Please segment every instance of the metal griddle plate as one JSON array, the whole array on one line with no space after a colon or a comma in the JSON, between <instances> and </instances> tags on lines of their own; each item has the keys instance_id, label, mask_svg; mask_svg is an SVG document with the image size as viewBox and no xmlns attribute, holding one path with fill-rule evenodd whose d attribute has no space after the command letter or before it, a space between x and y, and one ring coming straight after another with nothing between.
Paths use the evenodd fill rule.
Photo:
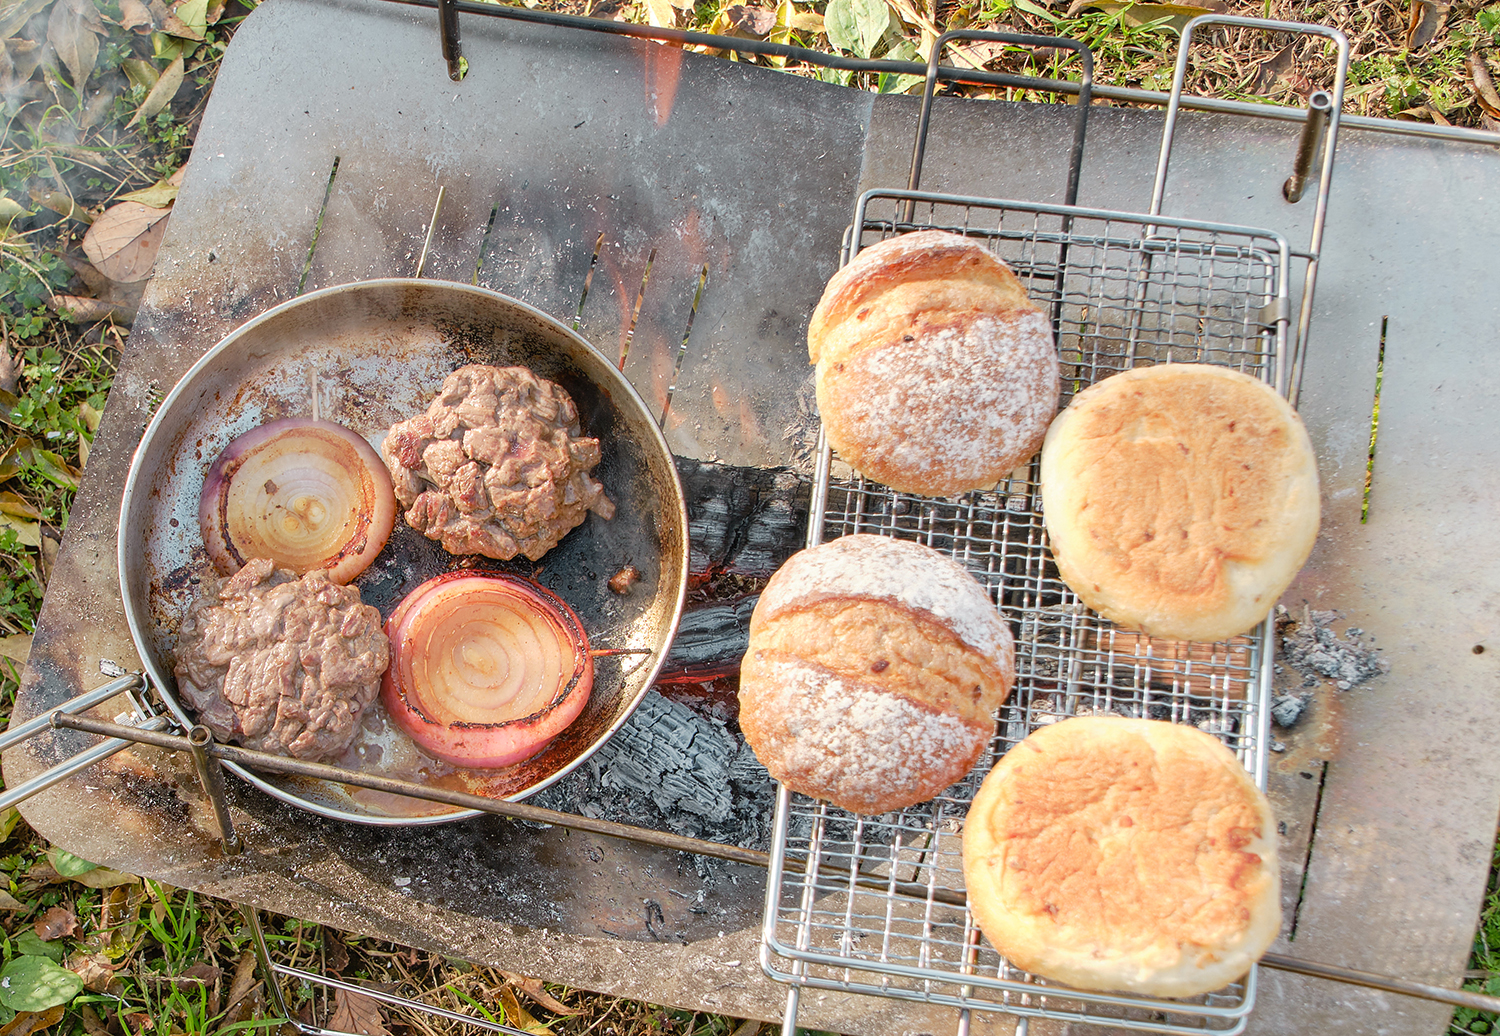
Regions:
<instances>
[{"instance_id":1,"label":"metal griddle plate","mask_svg":"<svg viewBox=\"0 0 1500 1036\"><path fill-rule=\"evenodd\" d=\"M228 52L54 572L16 715L24 718L98 682L101 660L137 666L118 594L114 531L126 467L155 401L227 331L296 293L326 194L329 198L306 288L413 272L438 185L448 188L426 275L494 287L571 323L610 357L628 345L626 370L681 455L759 466L801 461L810 451L809 375L801 338L861 186L904 185L916 106L648 44L466 17L467 80L448 82L431 13L368 3L279 0L252 13ZM1339 737L1273 731L1289 748L1270 785L1283 821L1287 918L1299 918L1290 954L1438 982L1455 982L1468 953L1500 801L1500 711L1493 707L1500 633L1500 413L1488 403L1500 382L1500 305L1489 271L1500 267L1500 158L1491 149L1344 130L1340 146L1301 409L1319 452L1324 491L1324 536L1287 602L1337 609L1382 647L1392 672L1343 696ZM168 788L178 763L136 752L130 765L76 779L27 803L26 818L44 834L88 858L273 910L622 995L766 1018L779 1017L784 995L754 967L764 875L724 865L710 887L682 859L640 847L482 818L434 830L377 830L313 818L230 782L249 855L225 862L195 821L193 787ZM1165 211L1268 228L1304 242L1312 204L1279 200L1297 129L1244 118L1183 116ZM1066 109L946 100L937 106L923 187L975 195L1059 202L1072 117ZM1263 971L1252 1033L1439 1033L1449 1012L1439 1006ZM1079 203L1133 211L1148 201L1161 115L1100 107L1092 118ZM819 991L803 997L801 1024L853 1032L951 1032L952 1011ZM1388 316L1379 446L1367 525L1359 521L1381 326ZM61 736L5 758L11 783L79 743ZM1007 1031L1004 1017L980 1016L974 1031Z\"/></svg>"}]
</instances>

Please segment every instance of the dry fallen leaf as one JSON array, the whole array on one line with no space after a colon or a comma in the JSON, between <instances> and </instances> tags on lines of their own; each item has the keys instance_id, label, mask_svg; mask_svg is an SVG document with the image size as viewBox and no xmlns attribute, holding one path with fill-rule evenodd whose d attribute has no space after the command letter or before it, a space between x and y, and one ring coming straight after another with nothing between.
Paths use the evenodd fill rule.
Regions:
<instances>
[{"instance_id":1,"label":"dry fallen leaf","mask_svg":"<svg viewBox=\"0 0 1500 1036\"><path fill-rule=\"evenodd\" d=\"M528 1033L533 1033L539 1036L550 1036L551 1030L531 1016L519 1003L513 990L509 985L501 989L500 996L505 1012L507 1024Z\"/></svg>"},{"instance_id":2,"label":"dry fallen leaf","mask_svg":"<svg viewBox=\"0 0 1500 1036\"><path fill-rule=\"evenodd\" d=\"M247 951L237 960L227 1001L231 1008L248 997L257 984L256 975L257 959L253 953Z\"/></svg>"},{"instance_id":3,"label":"dry fallen leaf","mask_svg":"<svg viewBox=\"0 0 1500 1036\"><path fill-rule=\"evenodd\" d=\"M0 910L11 912L31 909L28 905L21 902L7 891L0 890ZM29 642L30 635L24 635ZM3 641L0 641L0 645L3 645ZM15 638L5 638L8 639L17 639Z\"/></svg>"},{"instance_id":4,"label":"dry fallen leaf","mask_svg":"<svg viewBox=\"0 0 1500 1036\"><path fill-rule=\"evenodd\" d=\"M1418 50L1426 46L1443 26L1451 7L1450 3L1439 3L1434 0L1411 0L1406 38L1406 49L1411 50Z\"/></svg>"},{"instance_id":5,"label":"dry fallen leaf","mask_svg":"<svg viewBox=\"0 0 1500 1036\"><path fill-rule=\"evenodd\" d=\"M13 393L17 387L17 375L13 355L9 347L8 333L4 341L0 341L0 389Z\"/></svg>"},{"instance_id":6,"label":"dry fallen leaf","mask_svg":"<svg viewBox=\"0 0 1500 1036\"><path fill-rule=\"evenodd\" d=\"M1497 91L1487 66L1482 56L1476 52L1471 52L1466 61L1475 86L1478 103L1486 115L1494 119L1500 119L1500 95Z\"/></svg>"},{"instance_id":7,"label":"dry fallen leaf","mask_svg":"<svg viewBox=\"0 0 1500 1036\"><path fill-rule=\"evenodd\" d=\"M503 970L499 972L506 982L515 987L545 1009L555 1014L569 1016L581 1013L579 1009L570 1008L558 1001L547 992L539 979L520 975Z\"/></svg>"},{"instance_id":8,"label":"dry fallen leaf","mask_svg":"<svg viewBox=\"0 0 1500 1036\"><path fill-rule=\"evenodd\" d=\"M120 27L128 31L135 31L141 34L148 34L155 26L150 10L139 0L121 0L120 8L121 12Z\"/></svg>"},{"instance_id":9,"label":"dry fallen leaf","mask_svg":"<svg viewBox=\"0 0 1500 1036\"><path fill-rule=\"evenodd\" d=\"M44 941L50 941L71 935L78 929L77 917L70 907L60 905L49 908L33 925L38 937Z\"/></svg>"},{"instance_id":10,"label":"dry fallen leaf","mask_svg":"<svg viewBox=\"0 0 1500 1036\"><path fill-rule=\"evenodd\" d=\"M731 5L726 12L731 26L738 31L754 36L763 37L770 33L776 23L776 11L771 9L738 5Z\"/></svg>"},{"instance_id":11,"label":"dry fallen leaf","mask_svg":"<svg viewBox=\"0 0 1500 1036\"><path fill-rule=\"evenodd\" d=\"M94 993L103 994L118 993L123 987L123 981L116 973L119 967L123 967L125 962L116 965L104 954L77 954L68 961L67 967L83 980L85 988Z\"/></svg>"},{"instance_id":12,"label":"dry fallen leaf","mask_svg":"<svg viewBox=\"0 0 1500 1036\"><path fill-rule=\"evenodd\" d=\"M64 1005L58 1005L41 1012L21 1012L0 1030L0 1036L29 1036L34 1033L39 1033L60 1021L64 1012Z\"/></svg>"},{"instance_id":13,"label":"dry fallen leaf","mask_svg":"<svg viewBox=\"0 0 1500 1036\"><path fill-rule=\"evenodd\" d=\"M92 4L75 0L56 0L48 20L47 38L70 73L74 88L81 91L96 63L99 50L99 36L103 31L103 25Z\"/></svg>"},{"instance_id":14,"label":"dry fallen leaf","mask_svg":"<svg viewBox=\"0 0 1500 1036\"><path fill-rule=\"evenodd\" d=\"M84 1004L81 1012L85 1030L88 1036L115 1036L90 1004Z\"/></svg>"},{"instance_id":15,"label":"dry fallen leaf","mask_svg":"<svg viewBox=\"0 0 1500 1036\"><path fill-rule=\"evenodd\" d=\"M96 219L84 236L82 244L85 254L101 274L122 284L143 280L150 275L167 223L168 211L147 206L137 202L121 202L108 209Z\"/></svg>"},{"instance_id":16,"label":"dry fallen leaf","mask_svg":"<svg viewBox=\"0 0 1500 1036\"><path fill-rule=\"evenodd\" d=\"M363 1034L367 1036L388 1036L383 1011L379 1001L369 996L344 989L338 989L336 995L336 1007L328 1022L328 1028L342 1032Z\"/></svg>"},{"instance_id":17,"label":"dry fallen leaf","mask_svg":"<svg viewBox=\"0 0 1500 1036\"><path fill-rule=\"evenodd\" d=\"M157 79L126 128L132 128L144 119L151 118L167 107L181 86L185 78L185 60L180 54Z\"/></svg>"},{"instance_id":18,"label":"dry fallen leaf","mask_svg":"<svg viewBox=\"0 0 1500 1036\"><path fill-rule=\"evenodd\" d=\"M137 309L130 304L81 296L53 295L46 300L47 306L70 323L81 324L90 324L109 319L122 324L132 324Z\"/></svg>"}]
</instances>

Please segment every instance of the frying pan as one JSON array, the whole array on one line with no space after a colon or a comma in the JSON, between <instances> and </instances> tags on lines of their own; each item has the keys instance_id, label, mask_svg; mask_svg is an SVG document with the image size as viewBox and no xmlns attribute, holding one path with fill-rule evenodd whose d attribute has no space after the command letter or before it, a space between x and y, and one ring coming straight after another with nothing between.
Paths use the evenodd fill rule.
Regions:
<instances>
[{"instance_id":1,"label":"frying pan","mask_svg":"<svg viewBox=\"0 0 1500 1036\"><path fill-rule=\"evenodd\" d=\"M200 581L216 575L198 530L198 505L206 471L231 439L278 417L311 416L315 393L321 417L348 426L378 447L390 425L423 411L448 373L465 363L524 366L564 387L577 406L583 433L600 439L602 460L593 472L617 506L610 521L592 514L538 562L453 557L399 520L388 545L353 585L386 619L400 600L429 577L463 564L530 577L560 596L578 614L596 652L594 690L582 715L541 754L501 770L457 769L423 757L376 703L341 766L499 798L517 799L548 786L579 765L625 722L660 669L683 608L689 552L684 498L669 449L647 407L619 371L581 337L531 306L492 291L441 281L390 278L324 289L282 304L237 329L201 358L164 399L142 437L126 483L119 524L119 572L128 625L148 673L179 722L193 722L175 694L174 651L183 614ZM227 763L237 774L276 798L324 816L379 825L434 823L474 815L448 806L369 792L330 782L261 774ZM611 592L606 581L628 564L641 574L627 595Z\"/></svg>"}]
</instances>

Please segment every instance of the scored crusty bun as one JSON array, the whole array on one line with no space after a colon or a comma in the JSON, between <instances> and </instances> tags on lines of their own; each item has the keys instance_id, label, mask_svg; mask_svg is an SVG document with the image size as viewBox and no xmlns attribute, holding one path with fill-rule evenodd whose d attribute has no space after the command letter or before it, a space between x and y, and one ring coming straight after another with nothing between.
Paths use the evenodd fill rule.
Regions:
<instances>
[{"instance_id":1,"label":"scored crusty bun","mask_svg":"<svg viewBox=\"0 0 1500 1036\"><path fill-rule=\"evenodd\" d=\"M1084 990L1129 992L1164 997L1190 997L1221 988L1243 976L1275 939L1281 923L1275 822L1269 804L1235 756L1217 739L1192 727L1160 721L1097 716L1069 719L1042 727L1007 752L985 780L969 811L962 836L968 905L981 929L1002 956L1029 972Z\"/></svg>"},{"instance_id":2,"label":"scored crusty bun","mask_svg":"<svg viewBox=\"0 0 1500 1036\"><path fill-rule=\"evenodd\" d=\"M1293 408L1268 385L1232 369L1200 364L1170 364L1121 372L1079 393L1046 434L1040 469L1044 520L1061 577L1089 607L1115 623L1163 638L1211 643L1245 632L1264 619L1309 556L1319 528L1319 493L1316 463L1309 437Z\"/></svg>"},{"instance_id":3,"label":"scored crusty bun","mask_svg":"<svg viewBox=\"0 0 1500 1036\"><path fill-rule=\"evenodd\" d=\"M919 231L880 242L864 249L830 280L811 318L808 334L809 356L816 365L816 396L829 443L857 471L897 490L941 497L993 486L1036 452L1058 405L1058 362L1049 321L1031 302L1009 267L975 242L942 231Z\"/></svg>"},{"instance_id":4,"label":"scored crusty bun","mask_svg":"<svg viewBox=\"0 0 1500 1036\"><path fill-rule=\"evenodd\" d=\"M751 615L749 647L742 664L739 695L741 729L762 765L791 789L858 813L879 814L928 800L964 776L984 752L994 731L994 714L1014 683L1013 643L1009 628L984 590L960 565L919 543L857 533L793 555L772 577Z\"/></svg>"}]
</instances>

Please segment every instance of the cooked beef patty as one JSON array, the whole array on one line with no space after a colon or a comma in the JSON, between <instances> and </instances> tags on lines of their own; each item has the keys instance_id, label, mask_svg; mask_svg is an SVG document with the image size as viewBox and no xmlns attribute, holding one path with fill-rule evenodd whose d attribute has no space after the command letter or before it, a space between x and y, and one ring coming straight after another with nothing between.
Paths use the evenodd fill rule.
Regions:
<instances>
[{"instance_id":1,"label":"cooked beef patty","mask_svg":"<svg viewBox=\"0 0 1500 1036\"><path fill-rule=\"evenodd\" d=\"M252 559L233 576L205 581L201 594L189 606L179 635L175 673L180 697L217 737L252 749L316 761L336 758L347 748L356 733L363 712L374 701L389 658L389 645L377 609L362 604L356 587L331 584L325 570L312 571L300 578L264 559Z\"/></svg>"},{"instance_id":2,"label":"cooked beef patty","mask_svg":"<svg viewBox=\"0 0 1500 1036\"><path fill-rule=\"evenodd\" d=\"M583 521L588 510L610 519L615 511L601 484L588 474L602 456L597 438L582 436L575 404L561 387L522 368L467 365L452 372L425 413L395 425L380 448L410 525L454 554L480 554L505 561L519 554L536 561Z\"/></svg>"}]
</instances>

